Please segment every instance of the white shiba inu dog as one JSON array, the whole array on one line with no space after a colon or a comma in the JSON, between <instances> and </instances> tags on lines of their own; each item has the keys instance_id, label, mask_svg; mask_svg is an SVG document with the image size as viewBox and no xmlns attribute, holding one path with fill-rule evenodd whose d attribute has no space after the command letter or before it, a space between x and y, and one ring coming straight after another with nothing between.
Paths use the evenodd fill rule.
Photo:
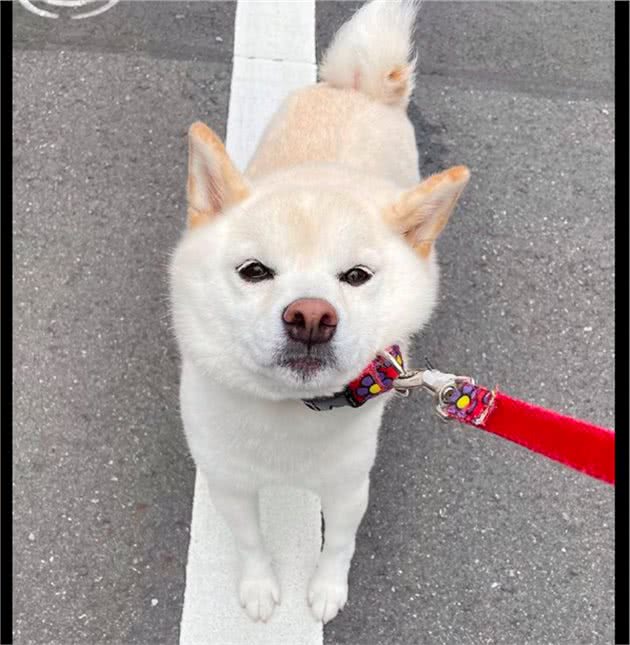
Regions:
<instances>
[{"instance_id":1,"label":"white shiba inu dog","mask_svg":"<svg viewBox=\"0 0 630 645\"><path fill-rule=\"evenodd\" d=\"M281 483L310 489L320 496L325 523L325 543L306 595L315 617L327 623L343 608L347 598L347 575L355 544L355 534L367 506L370 471L375 458L378 431L391 380L368 377L360 396L371 398L359 407L342 393L375 362L379 352L397 344L404 355L412 334L428 321L436 300L438 274L434 246L470 176L466 167L455 167L420 181L414 131L405 111L414 85L413 30L417 3L375 0L362 7L337 33L320 67L321 82L290 94L270 123L245 173L235 167L218 137L203 123L193 123L189 135L188 227L174 253L170 268L172 315L182 359L181 408L186 437L197 466L207 480L213 502L233 532L242 566L239 588L240 602L252 619L267 621L282 595L258 526L258 492L264 486Z\"/></svg>"}]
</instances>

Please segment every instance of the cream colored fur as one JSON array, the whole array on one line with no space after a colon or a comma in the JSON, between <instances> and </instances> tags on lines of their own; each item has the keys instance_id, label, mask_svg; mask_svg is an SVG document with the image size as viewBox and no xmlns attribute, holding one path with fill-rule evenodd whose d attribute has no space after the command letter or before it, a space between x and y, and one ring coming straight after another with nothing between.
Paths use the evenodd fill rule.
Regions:
<instances>
[{"instance_id":1,"label":"cream colored fur","mask_svg":"<svg viewBox=\"0 0 630 645\"><path fill-rule=\"evenodd\" d=\"M300 399L333 394L346 386L380 350L397 341L406 352L412 335L428 321L436 300L438 276L434 242L454 208L469 176L465 167L454 168L420 182L414 131L405 111L412 87L411 33L416 4L376 1L363 7L339 32L320 72L325 81L292 94L271 121L245 174L235 168L217 136L200 122L191 127L188 189L189 225L172 258L170 272L173 321L182 357L181 407L184 427L193 458L208 482L213 502L232 530L242 562L239 593L241 603L253 620L268 620L282 595L260 532L258 520L258 491L269 484L285 484L308 488L320 495L326 526L325 546L306 595L316 620L330 621L347 602L347 574L354 548L355 534L367 505L370 472L376 453L378 427L389 393L357 409L345 408L322 413L309 410ZM299 373L282 361L288 342L282 312L295 300L308 297L328 300L339 316L336 332L314 373ZM238 267L253 259L272 269L274 277L255 283L244 281ZM351 286L339 277L357 265L368 267L374 276L362 286Z\"/></svg>"},{"instance_id":2,"label":"cream colored fur","mask_svg":"<svg viewBox=\"0 0 630 645\"><path fill-rule=\"evenodd\" d=\"M245 174L254 179L307 162L315 161L339 164L361 172L364 177L373 176L389 180L399 187L411 186L419 181L417 152L413 127L400 106L392 106L377 102L359 91L334 88L325 82L296 92L286 100L264 134L260 144Z\"/></svg>"},{"instance_id":3,"label":"cream colored fur","mask_svg":"<svg viewBox=\"0 0 630 645\"><path fill-rule=\"evenodd\" d=\"M413 90L415 78L415 60L412 56L413 31L419 0L400 3L396 7L391 0L374 0L365 5L351 20L340 28L327 51L320 67L320 78L333 87L358 90L378 102L405 107Z\"/></svg>"}]
</instances>

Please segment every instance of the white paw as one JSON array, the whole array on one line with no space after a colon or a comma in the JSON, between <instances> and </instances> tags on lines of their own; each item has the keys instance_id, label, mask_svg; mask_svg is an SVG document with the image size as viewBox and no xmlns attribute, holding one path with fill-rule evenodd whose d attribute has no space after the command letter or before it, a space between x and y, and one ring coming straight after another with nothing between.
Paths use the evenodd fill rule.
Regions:
<instances>
[{"instance_id":1,"label":"white paw","mask_svg":"<svg viewBox=\"0 0 630 645\"><path fill-rule=\"evenodd\" d=\"M271 571L269 574L255 577L251 576L245 576L241 579L239 587L239 598L241 606L245 609L250 618L254 621L260 621L267 622L272 615L275 605L280 603L280 589L276 579Z\"/></svg>"},{"instance_id":2,"label":"white paw","mask_svg":"<svg viewBox=\"0 0 630 645\"><path fill-rule=\"evenodd\" d=\"M321 575L316 573L309 586L308 599L313 614L317 620L326 623L333 619L344 607L347 601L348 589L346 576L331 576Z\"/></svg>"}]
</instances>

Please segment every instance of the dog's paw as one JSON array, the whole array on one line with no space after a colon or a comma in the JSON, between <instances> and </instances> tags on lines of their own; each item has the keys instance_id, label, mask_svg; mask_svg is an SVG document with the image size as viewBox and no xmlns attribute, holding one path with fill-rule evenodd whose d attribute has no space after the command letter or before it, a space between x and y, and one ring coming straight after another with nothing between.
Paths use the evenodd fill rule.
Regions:
<instances>
[{"instance_id":1,"label":"dog's paw","mask_svg":"<svg viewBox=\"0 0 630 645\"><path fill-rule=\"evenodd\" d=\"M316 573L309 586L308 595L308 601L311 607L312 612L316 619L325 623L333 619L344 607L347 601L348 589L347 580L346 576L323 575Z\"/></svg>"},{"instance_id":2,"label":"dog's paw","mask_svg":"<svg viewBox=\"0 0 630 645\"><path fill-rule=\"evenodd\" d=\"M239 587L239 599L242 606L253 621L260 621L267 622L272 615L275 605L280 603L280 589L277 581L271 569L266 575L250 576L245 576L241 579Z\"/></svg>"}]
</instances>

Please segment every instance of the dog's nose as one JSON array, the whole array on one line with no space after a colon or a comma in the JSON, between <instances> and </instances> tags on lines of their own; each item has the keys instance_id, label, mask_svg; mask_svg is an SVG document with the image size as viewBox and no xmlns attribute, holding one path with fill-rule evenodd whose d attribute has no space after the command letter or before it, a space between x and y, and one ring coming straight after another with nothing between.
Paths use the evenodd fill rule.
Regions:
<instances>
[{"instance_id":1,"label":"dog's nose","mask_svg":"<svg viewBox=\"0 0 630 645\"><path fill-rule=\"evenodd\" d=\"M325 343L331 340L335 332L338 321L337 314L333 306L328 302L322 299L305 298L296 300L285 309L282 316L284 324L288 334L292 339L309 345Z\"/></svg>"}]
</instances>

